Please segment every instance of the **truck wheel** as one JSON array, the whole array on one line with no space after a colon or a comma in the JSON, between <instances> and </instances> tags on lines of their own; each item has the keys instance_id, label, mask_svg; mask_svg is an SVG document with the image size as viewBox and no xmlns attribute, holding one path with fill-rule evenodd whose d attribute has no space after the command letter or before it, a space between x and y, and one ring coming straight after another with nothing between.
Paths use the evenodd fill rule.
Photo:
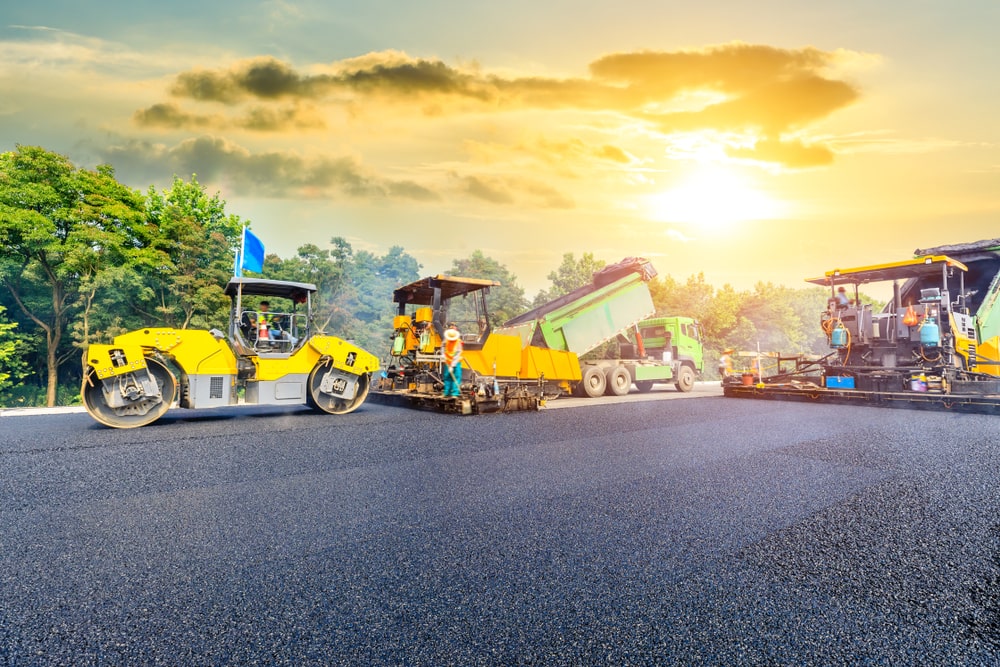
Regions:
<instances>
[{"instance_id":1,"label":"truck wheel","mask_svg":"<svg viewBox=\"0 0 1000 667\"><path fill-rule=\"evenodd\" d=\"M168 368L154 359L147 357L146 362L149 374L157 384L160 394L159 398L139 397L120 407L114 408L108 405L104 395L105 384L97 378L95 371L91 367L84 379L81 393L84 406L91 417L100 423L113 428L133 428L150 424L162 416L173 403L176 392L176 380ZM123 381L130 376L120 376L118 380Z\"/></svg>"},{"instance_id":2,"label":"truck wheel","mask_svg":"<svg viewBox=\"0 0 1000 667\"><path fill-rule=\"evenodd\" d=\"M636 381L635 384L637 388L640 393L645 393L649 392L653 388L654 382L651 380L644 380L640 381Z\"/></svg>"},{"instance_id":3,"label":"truck wheel","mask_svg":"<svg viewBox=\"0 0 1000 667\"><path fill-rule=\"evenodd\" d=\"M353 398L348 398L325 391L324 383L328 383L332 389L336 388L338 382L331 377L337 374L346 375L333 368L328 361L319 363L314 367L309 376L307 386L307 402L310 407L329 414L345 414L353 411L363 403L368 394L370 386L370 376L367 372L355 377L357 384Z\"/></svg>"},{"instance_id":4,"label":"truck wheel","mask_svg":"<svg viewBox=\"0 0 1000 667\"><path fill-rule=\"evenodd\" d=\"M627 395L630 390L632 382L629 372L624 368L619 366L609 369L606 373L606 388L605 393L609 395L622 396Z\"/></svg>"},{"instance_id":5,"label":"truck wheel","mask_svg":"<svg viewBox=\"0 0 1000 667\"><path fill-rule=\"evenodd\" d=\"M604 394L606 386L606 378L604 373L598 366L588 366L583 373L581 382L586 396L593 398Z\"/></svg>"},{"instance_id":6,"label":"truck wheel","mask_svg":"<svg viewBox=\"0 0 1000 667\"><path fill-rule=\"evenodd\" d=\"M675 384L677 391L682 392L689 392L694 387L695 379L695 374L692 368L686 365L682 365L679 370L677 380Z\"/></svg>"}]
</instances>

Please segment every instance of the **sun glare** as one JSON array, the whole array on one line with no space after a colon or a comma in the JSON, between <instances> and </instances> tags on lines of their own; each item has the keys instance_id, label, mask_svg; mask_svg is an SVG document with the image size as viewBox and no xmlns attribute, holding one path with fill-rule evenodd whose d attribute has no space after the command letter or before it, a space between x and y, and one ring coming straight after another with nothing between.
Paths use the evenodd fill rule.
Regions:
<instances>
[{"instance_id":1,"label":"sun glare","mask_svg":"<svg viewBox=\"0 0 1000 667\"><path fill-rule=\"evenodd\" d=\"M648 198L649 217L655 221L697 226L704 229L718 229L748 221L780 217L781 204L758 189L744 176L728 168L714 164L703 164L694 172L682 180L673 188Z\"/></svg>"}]
</instances>

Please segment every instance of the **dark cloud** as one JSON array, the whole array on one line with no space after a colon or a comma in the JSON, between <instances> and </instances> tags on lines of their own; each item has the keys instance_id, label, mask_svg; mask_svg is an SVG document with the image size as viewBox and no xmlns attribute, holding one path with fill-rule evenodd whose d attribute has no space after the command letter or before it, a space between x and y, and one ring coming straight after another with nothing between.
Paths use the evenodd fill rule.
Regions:
<instances>
[{"instance_id":1,"label":"dark cloud","mask_svg":"<svg viewBox=\"0 0 1000 667\"><path fill-rule=\"evenodd\" d=\"M204 127L213 123L210 118L184 112L176 104L166 103L157 103L146 109L136 111L133 115L133 119L138 125L146 127L179 128Z\"/></svg>"},{"instance_id":2,"label":"dark cloud","mask_svg":"<svg viewBox=\"0 0 1000 667\"><path fill-rule=\"evenodd\" d=\"M461 179L461 190L472 197L496 204L513 204L515 200L513 196L505 186L498 182L489 182L485 179L473 176L466 176Z\"/></svg>"},{"instance_id":3,"label":"dark cloud","mask_svg":"<svg viewBox=\"0 0 1000 667\"><path fill-rule=\"evenodd\" d=\"M236 194L275 197L327 197L338 193L353 197L376 198L393 198L424 201L438 198L433 191L411 181L394 181L380 178L368 172L358 161L351 157L307 159L293 153L277 151L255 154L223 138L204 136L169 147L142 142L132 142L105 150L104 160L120 169L125 165L130 173L147 174L155 178L167 173L182 174L196 174L205 182L226 183Z\"/></svg>"},{"instance_id":4,"label":"dark cloud","mask_svg":"<svg viewBox=\"0 0 1000 667\"><path fill-rule=\"evenodd\" d=\"M289 129L308 130L325 128L326 124L318 114L311 110L298 107L274 108L259 106L249 109L247 113L235 121L236 125L245 129L256 131L281 132Z\"/></svg>"},{"instance_id":5,"label":"dark cloud","mask_svg":"<svg viewBox=\"0 0 1000 667\"><path fill-rule=\"evenodd\" d=\"M555 189L548 185L536 182L526 182L520 184L523 190L536 204L545 208L566 209L572 209L575 205L573 201Z\"/></svg>"},{"instance_id":6,"label":"dark cloud","mask_svg":"<svg viewBox=\"0 0 1000 667\"><path fill-rule=\"evenodd\" d=\"M378 64L362 69L355 69L332 77L322 77L321 84L333 87L346 87L358 92L389 94L396 96L409 96L426 93L465 96L485 101L496 97L492 86L472 75L458 71L439 61L415 60L411 62Z\"/></svg>"},{"instance_id":7,"label":"dark cloud","mask_svg":"<svg viewBox=\"0 0 1000 667\"><path fill-rule=\"evenodd\" d=\"M419 184L412 181L394 181L387 184L388 191L394 197L419 201L434 201L440 199L439 195L433 191Z\"/></svg>"},{"instance_id":8,"label":"dark cloud","mask_svg":"<svg viewBox=\"0 0 1000 667\"><path fill-rule=\"evenodd\" d=\"M172 94L179 97L187 97L203 101L214 101L232 104L250 97L266 99L274 99L286 96L304 96L308 93L309 85L302 77L285 64L272 58L261 58L239 63L227 71L197 70L181 73L177 78L171 90Z\"/></svg>"},{"instance_id":9,"label":"dark cloud","mask_svg":"<svg viewBox=\"0 0 1000 667\"><path fill-rule=\"evenodd\" d=\"M370 58L364 67L345 67L336 74L301 75L286 64L272 58L259 58L238 63L226 70L196 70L179 74L170 91L174 96L232 104L251 98L271 100L281 98L319 98L339 90L369 95L380 94L398 97L411 97L418 94L466 96L481 100L488 100L495 97L490 84L470 74L461 72L439 61L416 59L400 62L394 58L386 63Z\"/></svg>"},{"instance_id":10,"label":"dark cloud","mask_svg":"<svg viewBox=\"0 0 1000 667\"><path fill-rule=\"evenodd\" d=\"M239 128L261 132L279 132L291 129L302 130L321 129L325 128L325 121L313 110L298 106L279 108L260 106L250 107L244 113L230 117L215 114L209 115L188 113L181 110L177 105L170 103L159 103L133 113L133 119L136 124L143 127L157 127L165 129L218 129Z\"/></svg>"},{"instance_id":11,"label":"dark cloud","mask_svg":"<svg viewBox=\"0 0 1000 667\"><path fill-rule=\"evenodd\" d=\"M547 208L569 209L574 207L574 202L549 185L522 178L486 177L468 175L459 178L459 191L471 197L495 204L508 205L523 201L529 201L535 205Z\"/></svg>"}]
</instances>

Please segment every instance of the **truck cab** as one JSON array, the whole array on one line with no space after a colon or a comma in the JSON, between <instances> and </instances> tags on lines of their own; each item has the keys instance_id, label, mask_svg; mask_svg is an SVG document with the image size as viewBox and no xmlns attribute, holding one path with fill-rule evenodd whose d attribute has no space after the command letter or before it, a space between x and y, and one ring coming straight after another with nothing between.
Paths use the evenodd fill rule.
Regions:
<instances>
[{"instance_id":1,"label":"truck cab","mask_svg":"<svg viewBox=\"0 0 1000 667\"><path fill-rule=\"evenodd\" d=\"M682 364L688 365L699 375L703 370L703 347L699 325L693 318L680 316L645 319L638 324L639 336L646 355L651 356L668 363L676 360Z\"/></svg>"}]
</instances>

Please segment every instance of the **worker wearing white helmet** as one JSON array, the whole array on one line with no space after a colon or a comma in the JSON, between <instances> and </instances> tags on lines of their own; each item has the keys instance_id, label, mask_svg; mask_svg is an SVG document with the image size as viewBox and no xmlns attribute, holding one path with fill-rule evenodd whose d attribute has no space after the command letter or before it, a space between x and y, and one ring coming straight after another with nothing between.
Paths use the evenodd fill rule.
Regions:
<instances>
[{"instance_id":1,"label":"worker wearing white helmet","mask_svg":"<svg viewBox=\"0 0 1000 667\"><path fill-rule=\"evenodd\" d=\"M448 397L460 397L460 389L462 373L462 358L463 346L460 333L454 325L449 325L444 334L444 340L442 346L442 351L444 358L443 379L444 383L443 396Z\"/></svg>"}]
</instances>

